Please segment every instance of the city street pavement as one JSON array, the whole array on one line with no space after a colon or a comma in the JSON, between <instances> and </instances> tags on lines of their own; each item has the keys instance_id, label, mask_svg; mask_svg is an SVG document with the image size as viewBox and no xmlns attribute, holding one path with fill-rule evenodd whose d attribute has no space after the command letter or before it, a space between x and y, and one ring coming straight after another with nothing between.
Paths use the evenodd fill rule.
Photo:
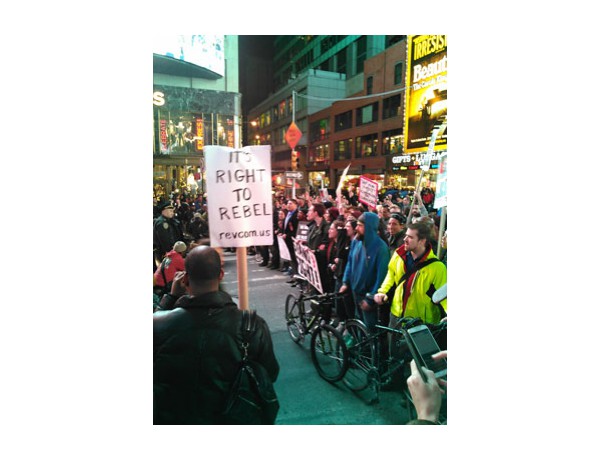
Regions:
<instances>
[{"instance_id":1,"label":"city street pavement","mask_svg":"<svg viewBox=\"0 0 600 460\"><path fill-rule=\"evenodd\" d=\"M267 322L271 332L275 353L280 365L280 373L275 385L281 406L276 423L282 425L349 425L405 424L408 420L408 413L402 405L399 392L379 392L380 403L369 404L370 396L369 389L359 393L354 393L341 382L331 384L320 378L312 363L310 353L310 336L305 337L304 341L299 344L294 343L287 332L284 315L285 301L288 294L298 291L284 281L290 279L279 271L259 266L253 256L247 256L248 276L248 293L250 308L256 310ZM238 290L237 277L237 261L235 253L225 253L225 276L222 285L237 301Z\"/></svg>"}]
</instances>

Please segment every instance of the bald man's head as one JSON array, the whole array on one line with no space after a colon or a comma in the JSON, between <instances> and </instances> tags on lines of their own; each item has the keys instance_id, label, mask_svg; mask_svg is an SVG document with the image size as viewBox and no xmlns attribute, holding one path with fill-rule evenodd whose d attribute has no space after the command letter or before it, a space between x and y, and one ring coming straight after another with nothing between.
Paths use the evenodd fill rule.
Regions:
<instances>
[{"instance_id":1,"label":"bald man's head","mask_svg":"<svg viewBox=\"0 0 600 460\"><path fill-rule=\"evenodd\" d=\"M202 245L194 248L189 252L185 259L185 267L189 280L191 284L198 284L210 281L219 281L221 276L221 259L219 254L213 247Z\"/></svg>"}]
</instances>

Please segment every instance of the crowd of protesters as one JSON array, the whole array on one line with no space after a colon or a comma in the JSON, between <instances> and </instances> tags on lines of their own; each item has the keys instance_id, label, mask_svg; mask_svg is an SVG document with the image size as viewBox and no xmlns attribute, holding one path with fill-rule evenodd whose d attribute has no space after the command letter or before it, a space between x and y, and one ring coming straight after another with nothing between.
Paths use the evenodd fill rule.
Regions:
<instances>
[{"instance_id":1,"label":"crowd of protesters","mask_svg":"<svg viewBox=\"0 0 600 460\"><path fill-rule=\"evenodd\" d=\"M280 271L289 277L286 282L294 285L300 282L295 246L301 243L314 254L323 293L344 293L343 300L335 303L335 326L343 331L345 322L352 318L360 318L370 330L377 323L393 327L404 313L430 322L445 321L446 304L432 304L432 293L446 284L447 233L440 234L440 211L433 208L434 192L428 188L414 194L406 190L392 190L380 195L376 206L366 206L359 198L359 191L350 185L335 199L328 191L320 190L291 198L279 192L273 194L273 242L267 246L248 248L249 254L261 254L259 266ZM197 299L201 305L206 297L222 296L224 306L235 306L219 284L223 276L223 252L234 252L235 248L210 249L209 220L206 196L189 197L184 194L175 194L154 204L154 271L155 363L160 362L165 330L179 316L175 309ZM177 414L174 408L178 400L164 396L169 388L167 374L155 370L155 423L180 423L190 417L188 423L215 423L215 415L201 403L193 422L189 410ZM442 389L432 383L428 386L421 380L413 362L411 376L408 380L409 389L414 398L418 416L414 423L436 423ZM386 358L398 352L382 335L382 356ZM267 360L275 380L279 368L271 353ZM267 348L273 349L266 322L263 326ZM204 272L211 257L212 277L207 280ZM189 277L181 281L181 275L191 270ZM178 285L184 282L189 295ZM210 290L202 286L210 281ZM382 388L394 381L383 382ZM438 239L442 244L438 255ZM190 260L195 258L199 261L194 265Z\"/></svg>"},{"instance_id":2,"label":"crowd of protesters","mask_svg":"<svg viewBox=\"0 0 600 460\"><path fill-rule=\"evenodd\" d=\"M348 185L337 199L329 193L318 190L308 191L294 198L286 197L282 191L273 194L273 242L270 246L248 247L249 255L259 253L261 257L259 266L279 271L288 276L287 283L294 285L298 282L294 277L298 272L298 264L295 256L294 241L298 240L315 254L322 286L324 292L339 292L342 285L352 241L357 236L356 227L360 218L368 212L372 213L377 235L388 249L390 259L398 248L404 244L408 216L413 221L422 220L431 224L428 240L433 251L437 252L439 235L440 211L433 208L434 194L430 188L425 188L418 194L406 189L389 189L380 194L376 207L368 207L359 200L359 191L352 185ZM188 196L184 194L172 194L169 198L154 202L154 290L158 297L168 290L175 269L168 265L175 259L173 266L183 263L178 260L201 241L209 238L208 204L206 195ZM345 297L345 303L338 308L337 316L342 321L358 315L354 295L349 289ZM446 264L446 232L443 233L441 254L435 254ZM281 257L278 238L287 248L290 258ZM308 231L304 238L298 238L298 230L301 225L308 226ZM223 252L234 252L236 248L223 248Z\"/></svg>"}]
</instances>

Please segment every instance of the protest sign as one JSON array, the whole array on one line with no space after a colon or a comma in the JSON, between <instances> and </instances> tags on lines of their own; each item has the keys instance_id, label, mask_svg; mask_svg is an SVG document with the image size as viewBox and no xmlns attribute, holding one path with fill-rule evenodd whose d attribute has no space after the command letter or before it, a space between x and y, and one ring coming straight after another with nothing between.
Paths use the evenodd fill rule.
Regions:
<instances>
[{"instance_id":1,"label":"protest sign","mask_svg":"<svg viewBox=\"0 0 600 460\"><path fill-rule=\"evenodd\" d=\"M302 241L307 241L309 231L310 231L309 225L308 221L301 221L299 222L298 223L298 231L297 229L296 239Z\"/></svg>"},{"instance_id":2,"label":"protest sign","mask_svg":"<svg viewBox=\"0 0 600 460\"><path fill-rule=\"evenodd\" d=\"M289 251L289 250L285 242L285 239L280 235L278 235L277 240L278 247L279 249L280 259L285 260L291 261L291 257Z\"/></svg>"},{"instance_id":3,"label":"protest sign","mask_svg":"<svg viewBox=\"0 0 600 460\"><path fill-rule=\"evenodd\" d=\"M444 152L441 157L439 161L439 170L436 183L436 188L434 205L433 205L436 210L442 207L447 206L447 152Z\"/></svg>"},{"instance_id":4,"label":"protest sign","mask_svg":"<svg viewBox=\"0 0 600 460\"><path fill-rule=\"evenodd\" d=\"M273 241L271 170L270 146L250 146L237 149L220 146L205 146L204 150L206 167L206 183L211 246L224 247L245 247L255 245L271 245Z\"/></svg>"},{"instance_id":5,"label":"protest sign","mask_svg":"<svg viewBox=\"0 0 600 460\"><path fill-rule=\"evenodd\" d=\"M342 200L342 190L343 184L346 179L347 174L350 167L351 163L349 163L342 173L340 180L336 189L336 197L337 207L341 209L343 201Z\"/></svg>"},{"instance_id":6,"label":"protest sign","mask_svg":"<svg viewBox=\"0 0 600 460\"><path fill-rule=\"evenodd\" d=\"M309 283L317 289L321 293L323 293L317 262L314 253L306 245L299 242L294 242L294 248L298 266L298 273L302 276L307 279Z\"/></svg>"},{"instance_id":7,"label":"protest sign","mask_svg":"<svg viewBox=\"0 0 600 460\"><path fill-rule=\"evenodd\" d=\"M373 208L377 207L378 199L378 183L364 176L360 176L360 192L358 200L362 203Z\"/></svg>"}]
</instances>

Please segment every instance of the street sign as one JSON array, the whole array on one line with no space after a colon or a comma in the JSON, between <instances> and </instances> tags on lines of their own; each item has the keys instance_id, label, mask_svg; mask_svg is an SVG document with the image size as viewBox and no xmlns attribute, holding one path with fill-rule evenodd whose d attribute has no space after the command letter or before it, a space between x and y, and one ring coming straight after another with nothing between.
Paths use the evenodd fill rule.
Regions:
<instances>
[{"instance_id":1,"label":"street sign","mask_svg":"<svg viewBox=\"0 0 600 460\"><path fill-rule=\"evenodd\" d=\"M285 139L291 149L294 149L300 140L302 136L302 132L300 130L294 122L292 122L287 130L285 135Z\"/></svg>"},{"instance_id":2,"label":"street sign","mask_svg":"<svg viewBox=\"0 0 600 460\"><path fill-rule=\"evenodd\" d=\"M301 180L303 177L303 173L300 171L285 171L285 178L290 179L294 179Z\"/></svg>"}]
</instances>

